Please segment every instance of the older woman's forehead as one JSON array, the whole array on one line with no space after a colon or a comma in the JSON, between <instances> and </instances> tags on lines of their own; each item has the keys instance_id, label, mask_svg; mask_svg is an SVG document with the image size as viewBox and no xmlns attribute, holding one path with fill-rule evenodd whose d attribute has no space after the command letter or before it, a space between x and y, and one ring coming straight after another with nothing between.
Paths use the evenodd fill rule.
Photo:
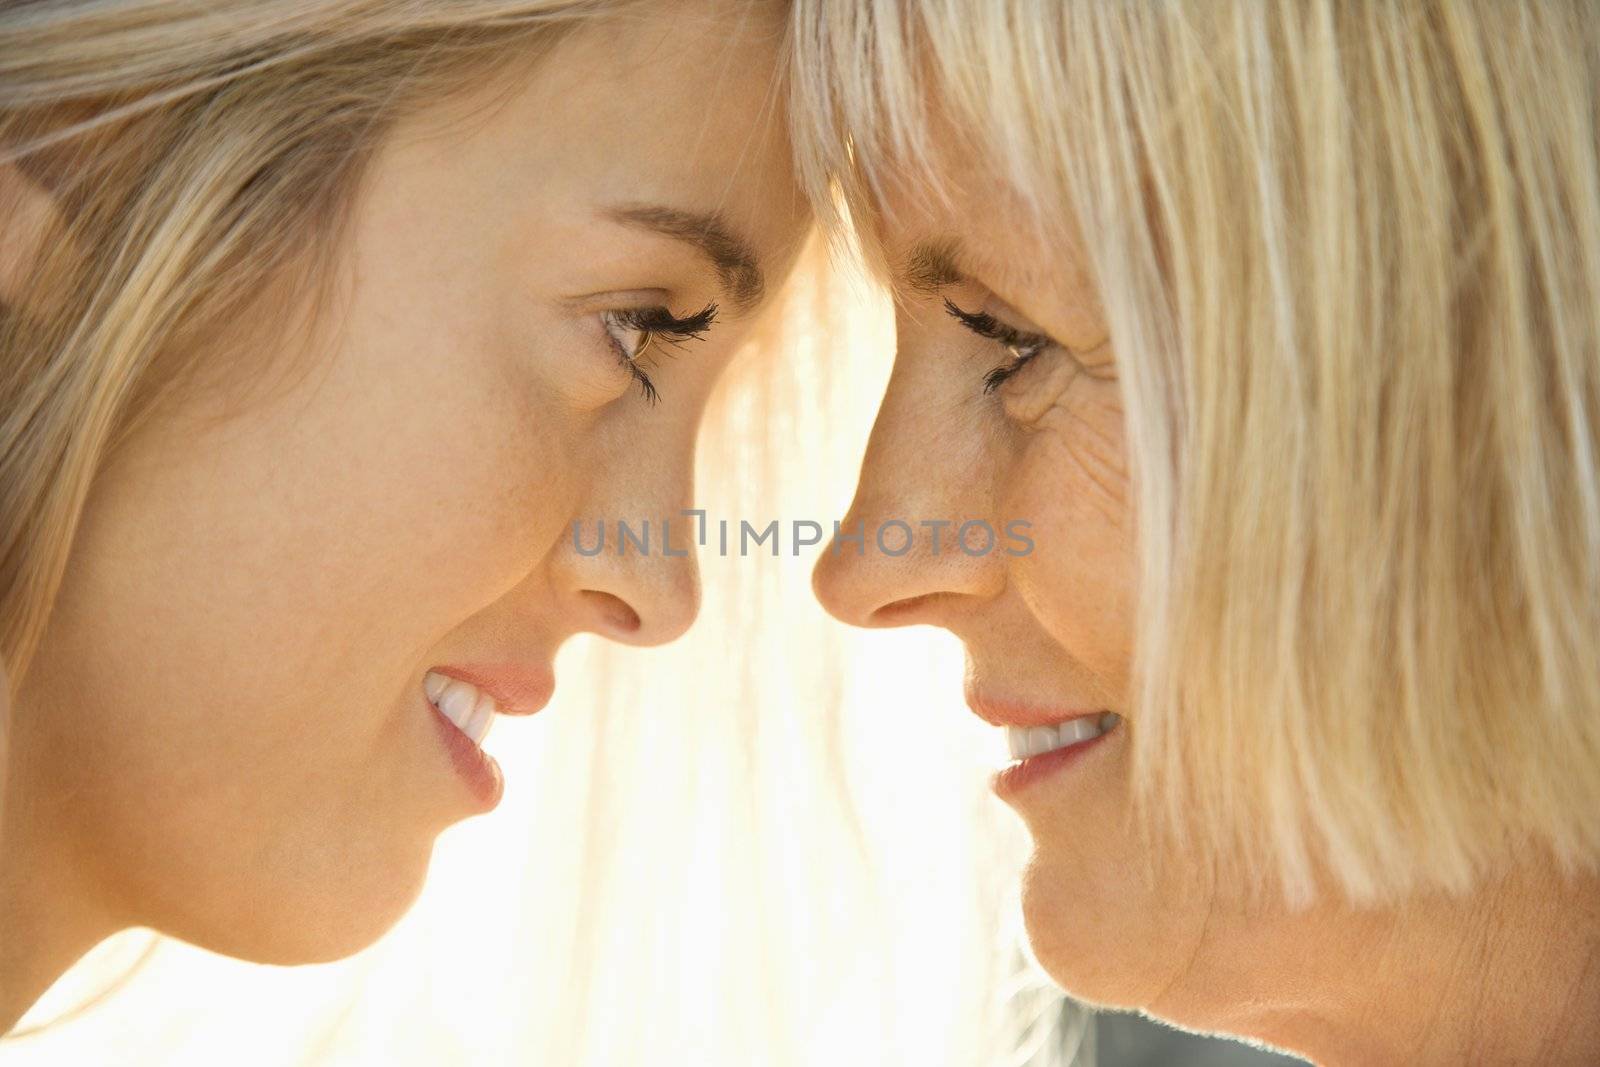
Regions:
<instances>
[{"instance_id":1,"label":"older woman's forehead","mask_svg":"<svg viewBox=\"0 0 1600 1067\"><path fill-rule=\"evenodd\" d=\"M1051 238L1016 196L994 181L986 197L968 183L936 189L931 183L920 190L903 181L882 197L876 228L896 285L923 292L972 279L1006 295L1055 293L1065 285L1075 289L1089 284L1088 258L1076 243L1066 238Z\"/></svg>"},{"instance_id":2,"label":"older woman's forehead","mask_svg":"<svg viewBox=\"0 0 1600 1067\"><path fill-rule=\"evenodd\" d=\"M966 275L1006 278L1016 282L1036 282L1042 277L1034 263L1045 248L1023 214L1002 203L1003 195L993 195L986 200L958 185L929 182L919 187L912 181L898 181L880 197L876 233L898 275L944 269Z\"/></svg>"}]
</instances>

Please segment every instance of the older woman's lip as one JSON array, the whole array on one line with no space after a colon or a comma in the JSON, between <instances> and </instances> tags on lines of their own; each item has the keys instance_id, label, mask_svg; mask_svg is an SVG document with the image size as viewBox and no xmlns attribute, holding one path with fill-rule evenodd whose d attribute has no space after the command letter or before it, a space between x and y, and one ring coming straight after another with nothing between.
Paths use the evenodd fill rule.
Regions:
<instances>
[{"instance_id":1,"label":"older woman's lip","mask_svg":"<svg viewBox=\"0 0 1600 1067\"><path fill-rule=\"evenodd\" d=\"M993 697L974 691L967 691L966 696L967 705L980 719L999 727L1042 727L1053 726L1082 717L1103 715L1109 709L1085 707L1074 708L1050 707Z\"/></svg>"},{"instance_id":2,"label":"older woman's lip","mask_svg":"<svg viewBox=\"0 0 1600 1067\"><path fill-rule=\"evenodd\" d=\"M1120 716L1104 708L1055 707L1000 698L969 689L966 695L970 709L985 721L1005 730L1012 762L993 777L992 787L1001 800L1010 800L1038 781L1070 766L1093 748L1120 723ZM1034 743L1029 733L1056 733L1050 743ZM1070 738L1063 738L1059 728L1074 723ZM1082 722L1087 719L1099 720L1090 727Z\"/></svg>"},{"instance_id":3,"label":"older woman's lip","mask_svg":"<svg viewBox=\"0 0 1600 1067\"><path fill-rule=\"evenodd\" d=\"M1000 799L1008 802L1021 795L1032 786L1056 774L1064 771L1090 754L1110 735L1109 731L1090 739L1012 763L994 775L991 781L991 788Z\"/></svg>"}]
</instances>

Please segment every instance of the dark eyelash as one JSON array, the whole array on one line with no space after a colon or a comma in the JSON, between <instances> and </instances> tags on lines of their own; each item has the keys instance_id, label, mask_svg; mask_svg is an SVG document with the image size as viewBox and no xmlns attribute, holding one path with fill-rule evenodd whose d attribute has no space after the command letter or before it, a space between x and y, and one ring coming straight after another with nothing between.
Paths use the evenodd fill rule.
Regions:
<instances>
[{"instance_id":1,"label":"dark eyelash","mask_svg":"<svg viewBox=\"0 0 1600 1067\"><path fill-rule=\"evenodd\" d=\"M966 328L977 335L994 341L1010 350L1013 357L1012 362L993 369L984 376L984 394L992 393L1042 351L1055 343L1044 335L1022 332L1001 322L989 313L965 311L947 298L943 303L946 310Z\"/></svg>"},{"instance_id":2,"label":"dark eyelash","mask_svg":"<svg viewBox=\"0 0 1600 1067\"><path fill-rule=\"evenodd\" d=\"M672 344L704 334L714 322L718 311L718 305L711 303L694 314L682 317L673 316L667 308L659 306L622 309L612 313L613 321L628 328L644 330L672 339Z\"/></svg>"},{"instance_id":3,"label":"dark eyelash","mask_svg":"<svg viewBox=\"0 0 1600 1067\"><path fill-rule=\"evenodd\" d=\"M715 303L711 303L692 315L680 317L672 315L668 309L662 306L621 309L611 313L611 321L621 327L647 332L671 348L681 348L684 342L701 337L709 330L716 318L718 307ZM619 351L620 360L639 386L641 393L647 404L654 406L660 399L659 391L647 373L634 359Z\"/></svg>"}]
</instances>

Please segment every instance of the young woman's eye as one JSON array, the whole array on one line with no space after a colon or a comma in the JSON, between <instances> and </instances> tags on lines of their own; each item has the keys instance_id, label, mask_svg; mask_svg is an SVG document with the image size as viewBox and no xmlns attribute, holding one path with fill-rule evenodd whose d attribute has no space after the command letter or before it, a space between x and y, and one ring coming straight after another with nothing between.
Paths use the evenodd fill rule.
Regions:
<instances>
[{"instance_id":1,"label":"young woman's eye","mask_svg":"<svg viewBox=\"0 0 1600 1067\"><path fill-rule=\"evenodd\" d=\"M1046 335L1021 331L1002 322L988 313L967 311L946 298L944 305L947 312L973 333L995 342L1006 350L1010 357L1009 361L987 372L983 379L985 394L992 393L1036 356L1058 345Z\"/></svg>"},{"instance_id":2,"label":"young woman's eye","mask_svg":"<svg viewBox=\"0 0 1600 1067\"><path fill-rule=\"evenodd\" d=\"M718 308L713 302L694 314L678 317L664 307L616 309L601 313L602 324L621 363L638 385L643 399L652 406L660 399L659 391L647 371L654 356L669 355L687 341L703 336L714 322Z\"/></svg>"}]
</instances>

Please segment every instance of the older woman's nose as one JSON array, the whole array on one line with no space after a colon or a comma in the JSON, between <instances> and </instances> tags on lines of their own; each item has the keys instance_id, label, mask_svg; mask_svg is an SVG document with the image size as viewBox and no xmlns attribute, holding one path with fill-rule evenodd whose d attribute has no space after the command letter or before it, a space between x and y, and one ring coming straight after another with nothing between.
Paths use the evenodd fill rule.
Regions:
<instances>
[{"instance_id":1,"label":"older woman's nose","mask_svg":"<svg viewBox=\"0 0 1600 1067\"><path fill-rule=\"evenodd\" d=\"M876 627L945 622L951 609L998 593L1005 584L1001 534L989 522L989 491L973 458L956 452L925 419L905 416L905 396L897 396L892 384L869 441L856 496L832 543L826 546L813 572L813 588L820 603L835 617L857 626Z\"/></svg>"},{"instance_id":2,"label":"older woman's nose","mask_svg":"<svg viewBox=\"0 0 1600 1067\"><path fill-rule=\"evenodd\" d=\"M918 624L942 624L950 612L999 592L1005 577L986 552L972 551L988 540L988 522L943 515L903 514L895 510L852 507L849 516L840 523L840 535L825 549L813 572L813 587L818 600L828 612L846 623L869 628ZM964 548L957 534L964 526L971 535Z\"/></svg>"}]
</instances>

